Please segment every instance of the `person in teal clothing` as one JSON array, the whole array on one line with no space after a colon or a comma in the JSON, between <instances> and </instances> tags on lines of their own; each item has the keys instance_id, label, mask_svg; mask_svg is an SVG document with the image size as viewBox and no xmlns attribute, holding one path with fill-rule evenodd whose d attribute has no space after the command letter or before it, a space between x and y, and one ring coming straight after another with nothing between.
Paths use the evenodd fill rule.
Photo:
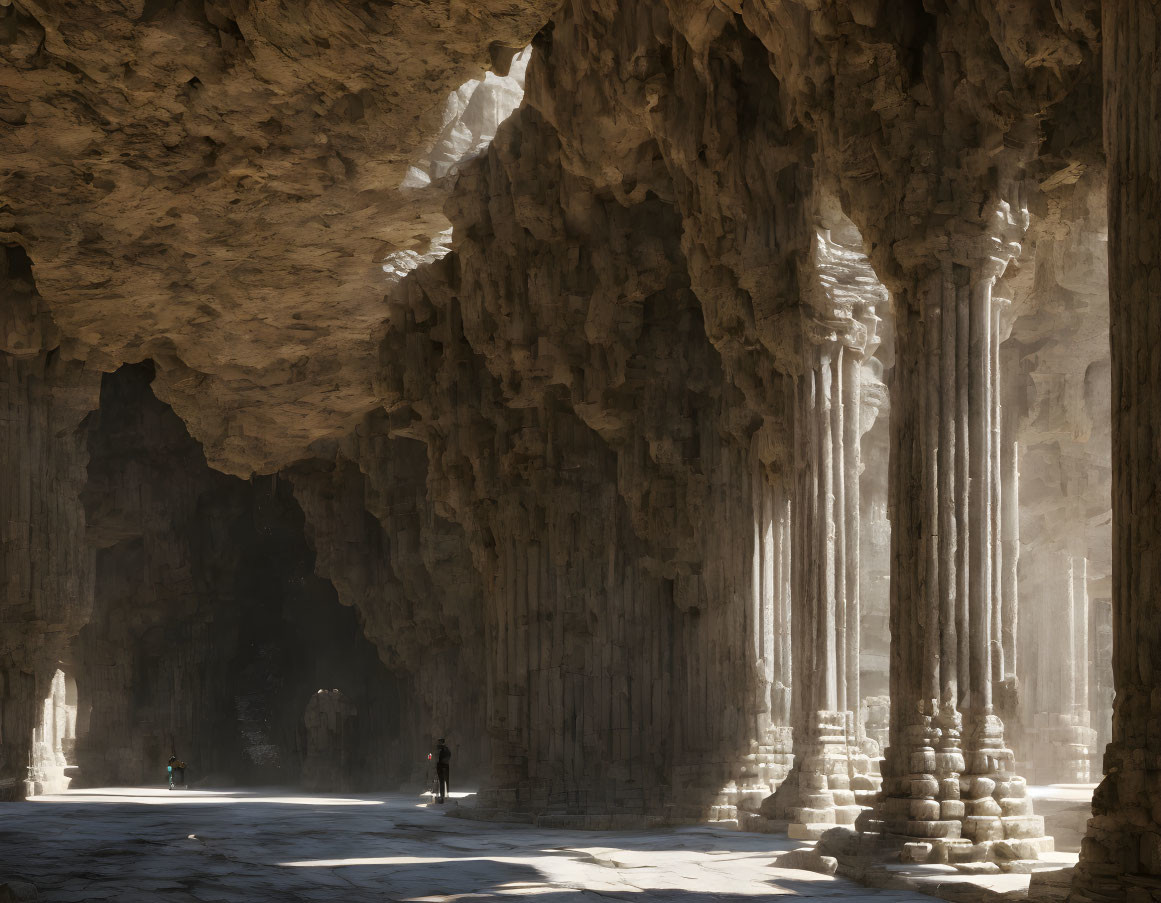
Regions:
<instances>
[{"instance_id":1,"label":"person in teal clothing","mask_svg":"<svg viewBox=\"0 0 1161 903\"><path fill-rule=\"evenodd\" d=\"M182 788L186 788L185 775L186 763L178 759L176 755L171 755L168 761L167 768L169 780L169 789L174 790L179 784Z\"/></svg>"}]
</instances>

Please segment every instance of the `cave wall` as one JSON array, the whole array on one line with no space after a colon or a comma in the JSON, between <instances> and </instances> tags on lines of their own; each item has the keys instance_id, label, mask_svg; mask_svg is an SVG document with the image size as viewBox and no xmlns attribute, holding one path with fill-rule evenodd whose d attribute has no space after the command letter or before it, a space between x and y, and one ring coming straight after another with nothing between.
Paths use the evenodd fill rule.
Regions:
<instances>
[{"instance_id":1,"label":"cave wall","mask_svg":"<svg viewBox=\"0 0 1161 903\"><path fill-rule=\"evenodd\" d=\"M473 560L483 579L488 730L492 739L492 768L480 807L534 812L559 823L599 824L646 815L676 819L702 817L758 736L756 729L757 692L745 629L753 539L751 465L747 456L735 453L733 463L711 458L722 442L712 430L696 438L699 466L709 457L715 497L708 502L707 520L717 512L712 505L734 506L739 532L713 537L723 554L700 574L658 575L616 483L619 464L613 451L560 400L547 397L538 407L514 409L498 404L501 388L463 337L457 304L432 309L426 289L447 292L444 284L408 285L424 324L408 327L406 351L385 345L384 363L414 373L425 367L441 388L392 413L400 434L424 436L430 451L429 485L465 526ZM673 489L649 502L657 506L689 503ZM459 261L449 256L445 269L451 273Z\"/></svg>"},{"instance_id":2,"label":"cave wall","mask_svg":"<svg viewBox=\"0 0 1161 903\"><path fill-rule=\"evenodd\" d=\"M485 587L493 764L489 801L497 807L634 816L696 817L705 813L745 758L770 745L757 723L772 705L746 629L754 587L755 482L765 484L780 452L776 431L746 409L743 392L724 380L720 355L708 340L681 250L681 223L667 203L643 188L631 199L563 166L560 136L540 111L526 107L504 128L480 165L465 169L449 212L461 239L454 254L403 284L381 355L380 383L397 433L425 440L432 459L431 492L463 525ZM780 414L780 395L768 406Z\"/></svg>"},{"instance_id":3,"label":"cave wall","mask_svg":"<svg viewBox=\"0 0 1161 903\"><path fill-rule=\"evenodd\" d=\"M739 380L732 383L691 285L685 225L675 209L665 155L641 120L629 122L614 146L633 162L633 175L614 180L590 170L570 143L591 140L593 125L559 104L568 91L602 100L607 87L598 74L579 70L569 48L597 27L625 36L617 51L628 56L638 48L641 8L594 11L572 7L535 42L527 104L504 126L480 163L463 168L448 214L455 228L456 252L414 273L392 294L377 384L387 415L380 429L427 448L429 504L463 530L483 600L484 663L492 752L490 801L498 808L691 817L706 813L730 780L772 765L772 671L759 663L754 598L763 594L753 557L774 516L761 508L786 450L781 432L785 393L743 311L728 309L730 277L696 252L724 297L714 328L726 349ZM756 80L776 90L774 79L754 62L765 55L735 29L714 52L714 63L740 84ZM770 171L770 192L791 191L798 171L763 150L771 136L760 127L746 138L747 154ZM757 225L737 269L777 246L774 233L793 228L771 204L770 221ZM695 115L731 117L729 104L705 98ZM336 531L313 505L306 504L316 537ZM363 456L357 466L370 483L384 465ZM790 253L779 247L780 275L797 278ZM744 191L746 160L733 161L734 190ZM689 78L696 78L690 48L675 40ZM369 611L374 604L359 587L344 594ZM751 55L740 63L730 57L739 46ZM396 458L391 445L381 446L382 461Z\"/></svg>"},{"instance_id":4,"label":"cave wall","mask_svg":"<svg viewBox=\"0 0 1161 903\"><path fill-rule=\"evenodd\" d=\"M20 246L4 245L0 257L0 384L4 422L0 435L0 457L4 475L0 482L0 673L0 799L23 798L31 744L58 663L67 658L68 642L88 617L92 607L93 555L84 542L85 514L78 497L85 480L88 451L82 423L97 402L101 374L87 370L81 362L64 359L59 350L59 334L36 289L28 256Z\"/></svg>"},{"instance_id":5,"label":"cave wall","mask_svg":"<svg viewBox=\"0 0 1161 903\"><path fill-rule=\"evenodd\" d=\"M316 552L315 570L334 585L339 601L356 609L363 631L388 666L410 675L414 706L409 712L411 746L406 749L414 780L421 779L427 754L442 737L452 751L456 786L473 785L485 774L489 756L484 681L484 617L481 578L474 566L462 528L437 514L427 495L427 453L424 445L411 439L390 437L383 414L369 415L357 431L334 450L332 459L304 462L287 473L304 513L308 538Z\"/></svg>"}]
</instances>

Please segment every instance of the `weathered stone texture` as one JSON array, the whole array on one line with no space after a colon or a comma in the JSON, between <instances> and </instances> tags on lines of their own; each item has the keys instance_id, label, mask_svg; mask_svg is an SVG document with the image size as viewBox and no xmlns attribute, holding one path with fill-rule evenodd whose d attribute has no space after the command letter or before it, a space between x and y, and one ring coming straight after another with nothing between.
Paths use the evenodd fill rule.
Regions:
<instances>
[{"instance_id":1,"label":"weathered stone texture","mask_svg":"<svg viewBox=\"0 0 1161 903\"><path fill-rule=\"evenodd\" d=\"M1078 901L1124 900L1133 903L1161 899L1161 826L1158 821L1161 766L1157 740L1161 716L1156 650L1161 647L1161 614L1157 606L1157 537L1161 527L1161 510L1156 503L1161 486L1157 439L1161 379L1156 362L1161 333L1156 304L1161 277L1158 267L1161 233L1156 210L1161 199L1161 158L1152 132L1158 95L1156 80L1139 80L1134 73L1156 72L1161 63L1161 32L1156 5L1142 1L1103 6L1103 34L1105 85L1104 132L1108 161L1109 285L1112 386L1113 623L1115 696L1112 741L1105 753L1105 776L1093 799L1093 816L1082 849L1072 898Z\"/></svg>"},{"instance_id":2,"label":"weathered stone texture","mask_svg":"<svg viewBox=\"0 0 1161 903\"><path fill-rule=\"evenodd\" d=\"M342 432L373 406L374 331L389 280L380 265L388 252L423 250L446 223L440 212L447 184L400 188L406 174L440 139L447 95L489 66L501 69L543 24L555 4L475 3L468 5L315 3L292 11L276 2L84 4L83 9L50 0L3 7L0 73L4 127L0 150L8 162L0 182L5 201L0 230L18 235L37 265L37 280L64 335L65 354L104 369L149 357L158 365L157 394L176 407L215 463L232 473L268 472L295 459L313 439Z\"/></svg>"},{"instance_id":3,"label":"weathered stone texture","mask_svg":"<svg viewBox=\"0 0 1161 903\"><path fill-rule=\"evenodd\" d=\"M428 745L415 748L409 762L416 775L423 766L422 755L444 736L455 756L457 780L476 781L486 770L489 751L484 719L484 619L481 578L475 569L463 529L435 513L427 492L427 449L414 439L391 439L385 414L369 415L357 430L337 448L332 462L318 460L298 466L289 475L305 515L307 536L316 552L315 570L334 585L340 601L357 609L363 633L377 646L381 659L394 669L412 675L411 688L417 694L414 733Z\"/></svg>"},{"instance_id":4,"label":"weathered stone texture","mask_svg":"<svg viewBox=\"0 0 1161 903\"><path fill-rule=\"evenodd\" d=\"M84 542L85 518L79 497L86 478L87 450L80 423L96 407L101 375L60 356L60 337L35 288L27 256L21 248L8 245L0 256L0 393L4 422L0 434L0 619L0 798L22 797L32 738L57 664L65 656L69 640L87 620L92 607L93 555Z\"/></svg>"}]
</instances>

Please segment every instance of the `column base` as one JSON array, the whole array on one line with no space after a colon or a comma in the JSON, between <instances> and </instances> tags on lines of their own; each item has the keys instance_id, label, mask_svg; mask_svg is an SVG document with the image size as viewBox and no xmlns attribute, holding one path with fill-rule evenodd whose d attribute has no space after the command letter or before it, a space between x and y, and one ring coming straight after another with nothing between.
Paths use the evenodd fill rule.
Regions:
<instances>
[{"instance_id":1,"label":"column base","mask_svg":"<svg viewBox=\"0 0 1161 903\"><path fill-rule=\"evenodd\" d=\"M760 741L753 744L751 752L744 756L735 770L735 776L722 791L720 803L711 810L709 821L738 821L739 827L750 818L756 817L764 801L771 796L786 779L793 766L792 737L791 727L777 726L766 730Z\"/></svg>"},{"instance_id":2,"label":"column base","mask_svg":"<svg viewBox=\"0 0 1161 903\"><path fill-rule=\"evenodd\" d=\"M1075 872L1070 903L1154 903L1161 900L1161 754L1155 745L1130 747L1113 743L1106 750L1105 763L1108 773L1094 794L1092 811ZM1136 737L1147 743L1155 725L1161 722L1161 693L1141 700L1129 692L1118 698L1118 704L1129 710L1135 701L1140 707L1132 713L1140 720L1133 724Z\"/></svg>"},{"instance_id":3,"label":"column base","mask_svg":"<svg viewBox=\"0 0 1161 903\"><path fill-rule=\"evenodd\" d=\"M881 785L877 764L861 747L855 738L852 714L847 712L816 712L814 739L805 743L784 786L788 791L775 809L775 816L788 822L787 834L791 839L816 840L826 831L837 826L853 826L877 795Z\"/></svg>"},{"instance_id":4,"label":"column base","mask_svg":"<svg viewBox=\"0 0 1161 903\"><path fill-rule=\"evenodd\" d=\"M1025 751L1028 755L1029 776L1035 783L1089 783L1092 779L1091 751L1095 749L1097 742L1096 731L1088 725L1088 713L1041 713L1034 713L1032 729L1028 731L1028 747Z\"/></svg>"},{"instance_id":5,"label":"column base","mask_svg":"<svg viewBox=\"0 0 1161 903\"><path fill-rule=\"evenodd\" d=\"M1004 744L1002 723L993 714L976 716L966 742L967 752L960 750L960 715L946 711L904 729L902 737L907 745L899 750L888 750L888 777L884 794L873 811L859 820L859 830L877 833L899 846L901 859L908 862L952 863L994 860L1035 859L1054 848L1052 838L1045 836L1043 818L1034 814L1024 779L1010 773L1015 756Z\"/></svg>"},{"instance_id":6,"label":"column base","mask_svg":"<svg viewBox=\"0 0 1161 903\"><path fill-rule=\"evenodd\" d=\"M1035 815L1025 779L1014 773L1015 754L1005 745L1002 721L991 712L972 716L969 730L965 739L965 769L959 780L962 804L964 808L962 835L981 847L1001 843L1000 853L1004 858L1038 858L1040 853L1053 851L1053 840L1045 834L1043 817Z\"/></svg>"}]
</instances>

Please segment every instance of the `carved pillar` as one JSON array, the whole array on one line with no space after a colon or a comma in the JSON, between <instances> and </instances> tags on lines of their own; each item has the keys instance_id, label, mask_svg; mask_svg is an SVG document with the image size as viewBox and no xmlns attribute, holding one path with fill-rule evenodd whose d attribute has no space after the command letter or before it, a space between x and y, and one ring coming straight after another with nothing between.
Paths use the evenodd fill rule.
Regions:
<instances>
[{"instance_id":1,"label":"carved pillar","mask_svg":"<svg viewBox=\"0 0 1161 903\"><path fill-rule=\"evenodd\" d=\"M890 530L887 514L889 443L888 393L882 378L882 364L875 358L868 358L861 372L863 427L866 432L860 443L861 468L860 485L860 620L861 624L860 661L863 729L867 739L874 741L874 749L867 747L877 761L888 744L889 718L888 674L889 648L889 610Z\"/></svg>"},{"instance_id":2,"label":"carved pillar","mask_svg":"<svg viewBox=\"0 0 1161 903\"><path fill-rule=\"evenodd\" d=\"M783 484L767 487L767 498L771 515L770 530L772 535L769 579L772 601L768 634L771 643L772 669L769 689L771 719L770 742L770 781L772 789L784 780L793 763L793 743L791 721L791 696L793 660L791 623L792 611L792 509L790 496Z\"/></svg>"},{"instance_id":3,"label":"carved pillar","mask_svg":"<svg viewBox=\"0 0 1161 903\"><path fill-rule=\"evenodd\" d=\"M849 346L832 335L809 348L807 365L795 388L794 581L792 627L795 649L794 737L795 765L774 810L788 820L790 837L810 840L837 824L851 825L877 787L869 758L861 748L861 729L855 716L860 703L859 652L859 445L861 434L861 364L873 332L874 310L869 307Z\"/></svg>"},{"instance_id":4,"label":"carved pillar","mask_svg":"<svg viewBox=\"0 0 1161 903\"><path fill-rule=\"evenodd\" d=\"M1020 552L1019 489L1019 450L1014 421L1005 420L1009 427L1004 431L1002 453L1001 542L1002 547L1001 618L1001 639L1007 680L1013 681L1017 672L1018 590L1018 568Z\"/></svg>"},{"instance_id":5,"label":"carved pillar","mask_svg":"<svg viewBox=\"0 0 1161 903\"><path fill-rule=\"evenodd\" d=\"M846 693L844 708L854 713L855 737L861 741L865 735L865 728L859 716L862 698L860 671L860 630L861 616L860 575L861 535L859 486L861 469L862 407L862 384L863 355L847 348L841 356L841 404L845 410L842 419L842 443L839 457L843 468L844 486L841 508L841 519L843 524L841 577L844 583L845 615L843 626L843 649Z\"/></svg>"},{"instance_id":6,"label":"carved pillar","mask_svg":"<svg viewBox=\"0 0 1161 903\"><path fill-rule=\"evenodd\" d=\"M968 674L960 662L967 659L966 601L959 589L966 588L966 505L963 500L967 483L962 439L967 403L966 380L959 377L967 365L966 305L957 304L967 287L952 280L952 269L928 277L920 292L927 319L912 304L896 303L896 361L891 380L891 449L889 495L892 527L891 585L890 738L884 764L884 793L866 826L933 844L959 838L963 812L958 779L964 765L959 747L960 719L956 706L959 684Z\"/></svg>"},{"instance_id":7,"label":"carved pillar","mask_svg":"<svg viewBox=\"0 0 1161 903\"><path fill-rule=\"evenodd\" d=\"M1104 132L1108 165L1110 327L1112 383L1113 578L1112 587L1114 702L1113 739L1105 754L1106 776L1097 791L1074 882L1071 900L1140 902L1161 900L1161 670L1158 657L1161 646L1161 464L1157 444L1161 429L1161 368L1157 364L1161 342L1161 215L1161 144L1156 139L1156 111L1161 104L1161 84L1152 75L1161 70L1161 8L1148 0L1124 0L1102 6L1102 46L1105 81Z\"/></svg>"},{"instance_id":8,"label":"carved pillar","mask_svg":"<svg viewBox=\"0 0 1161 903\"><path fill-rule=\"evenodd\" d=\"M1090 752L1095 742L1089 707L1089 614L1087 562L1083 555L1056 552L1040 556L1043 563L1029 576L1031 584L1043 588L1043 604L1030 610L1034 641L1027 658L1034 669L1025 708L1030 728L1026 731L1028 776L1037 783L1083 783L1090 779Z\"/></svg>"},{"instance_id":9,"label":"carved pillar","mask_svg":"<svg viewBox=\"0 0 1161 903\"><path fill-rule=\"evenodd\" d=\"M1071 752L1071 771L1076 783L1087 783L1090 779L1090 751L1095 739L1089 705L1090 683L1089 635L1090 613L1089 607L1087 558L1079 557L1072 560L1070 571L1073 587L1071 595L1073 606L1070 660L1074 676L1072 681L1073 693L1070 710L1072 730L1069 747Z\"/></svg>"},{"instance_id":10,"label":"carved pillar","mask_svg":"<svg viewBox=\"0 0 1161 903\"><path fill-rule=\"evenodd\" d=\"M753 529L751 559L751 601L747 627L756 697L750 710L756 713L750 752L745 757L734 795L738 818L743 820L746 810L756 810L788 775L793 759L792 736L790 717L791 654L790 635L790 501L784 487L770 478L758 455L753 453L751 467L752 513Z\"/></svg>"},{"instance_id":11,"label":"carved pillar","mask_svg":"<svg viewBox=\"0 0 1161 903\"><path fill-rule=\"evenodd\" d=\"M992 291L996 280L1020 249L1015 239L1026 226L1026 214L1017 205L1001 205L980 245L959 248L960 256L923 280L910 304L899 304L897 353L892 392L892 719L883 797L870 824L909 840L904 850L911 859L978 859L994 841L1008 841L1022 859L1051 848L1051 839L1043 837L1043 820L1033 815L1023 779L1013 776L1013 753L1006 747L1003 722L995 712L995 682L1004 678L1003 503L999 374L1000 316Z\"/></svg>"}]
</instances>

